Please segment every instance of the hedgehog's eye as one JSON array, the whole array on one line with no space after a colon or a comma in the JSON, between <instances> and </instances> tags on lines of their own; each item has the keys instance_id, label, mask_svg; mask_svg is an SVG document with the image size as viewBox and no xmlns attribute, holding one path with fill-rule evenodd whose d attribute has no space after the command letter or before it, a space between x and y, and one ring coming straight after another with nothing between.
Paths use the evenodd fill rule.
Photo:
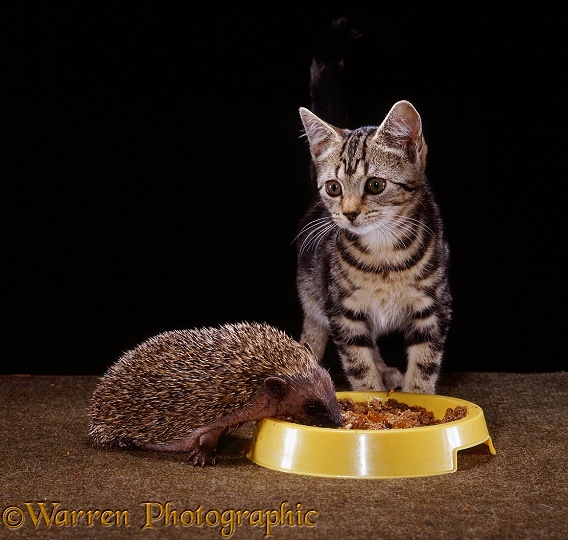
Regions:
<instances>
[{"instance_id":1,"label":"hedgehog's eye","mask_svg":"<svg viewBox=\"0 0 568 540\"><path fill-rule=\"evenodd\" d=\"M386 180L383 178L375 177L371 177L366 181L365 188L365 192L368 194L375 195L381 193L385 189L386 185Z\"/></svg>"},{"instance_id":2,"label":"hedgehog's eye","mask_svg":"<svg viewBox=\"0 0 568 540\"><path fill-rule=\"evenodd\" d=\"M332 197L336 197L342 194L342 187L340 183L338 181L334 180L330 180L325 183L325 187L327 194L331 196Z\"/></svg>"},{"instance_id":3,"label":"hedgehog's eye","mask_svg":"<svg viewBox=\"0 0 568 540\"><path fill-rule=\"evenodd\" d=\"M318 401L314 400L310 400L305 403L304 406L305 411L311 416L316 415L323 412L324 410L321 403Z\"/></svg>"}]
</instances>

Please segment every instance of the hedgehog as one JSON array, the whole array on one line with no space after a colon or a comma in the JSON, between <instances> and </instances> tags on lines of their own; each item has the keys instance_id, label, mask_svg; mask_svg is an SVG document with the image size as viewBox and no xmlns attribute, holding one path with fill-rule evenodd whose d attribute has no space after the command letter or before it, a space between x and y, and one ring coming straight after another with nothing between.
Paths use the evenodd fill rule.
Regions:
<instances>
[{"instance_id":1,"label":"hedgehog","mask_svg":"<svg viewBox=\"0 0 568 540\"><path fill-rule=\"evenodd\" d=\"M246 422L259 420L266 417L286 417L298 423L326 427L342 427L342 420L333 382L327 370L322 367L308 345L300 344L284 332L266 324L244 322L209 328L167 331L150 338L124 354L101 377L93 393L90 408L89 436L95 445L188 453L189 462L195 466L215 465L215 454L220 437L233 431Z\"/></svg>"}]
</instances>

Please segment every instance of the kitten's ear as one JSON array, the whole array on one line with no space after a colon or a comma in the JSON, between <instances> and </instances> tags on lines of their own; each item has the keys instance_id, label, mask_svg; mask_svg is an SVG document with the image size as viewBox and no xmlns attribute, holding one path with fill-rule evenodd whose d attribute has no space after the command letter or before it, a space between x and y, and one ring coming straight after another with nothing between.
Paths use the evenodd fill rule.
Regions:
<instances>
[{"instance_id":1,"label":"kitten's ear","mask_svg":"<svg viewBox=\"0 0 568 540\"><path fill-rule=\"evenodd\" d=\"M341 141L342 135L342 130L331 125L322 120L306 108L300 108L299 112L310 147L310 151L314 160L321 159L331 147L333 143L337 143Z\"/></svg>"},{"instance_id":2,"label":"kitten's ear","mask_svg":"<svg viewBox=\"0 0 568 540\"><path fill-rule=\"evenodd\" d=\"M424 166L425 162L426 152L426 146L422 132L422 122L419 114L411 103L403 100L395 103L387 115L385 119L377 131L376 139L381 133L387 137L388 142L394 146L402 148L406 151L411 161L415 161L418 157Z\"/></svg>"}]
</instances>

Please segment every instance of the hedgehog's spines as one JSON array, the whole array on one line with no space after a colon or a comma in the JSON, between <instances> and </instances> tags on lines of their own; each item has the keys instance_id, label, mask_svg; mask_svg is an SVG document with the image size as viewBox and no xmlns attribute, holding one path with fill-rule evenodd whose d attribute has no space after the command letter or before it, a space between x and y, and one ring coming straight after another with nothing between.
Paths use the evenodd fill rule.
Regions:
<instances>
[{"instance_id":1,"label":"hedgehog's spines","mask_svg":"<svg viewBox=\"0 0 568 540\"><path fill-rule=\"evenodd\" d=\"M117 446L136 445L169 441L217 419L234 410L245 406L267 377L278 376L290 381L308 379L320 366L309 350L282 331L266 324L244 322L207 328L164 332L148 339L122 355L100 380L94 393L90 410L90 436L95 443Z\"/></svg>"}]
</instances>

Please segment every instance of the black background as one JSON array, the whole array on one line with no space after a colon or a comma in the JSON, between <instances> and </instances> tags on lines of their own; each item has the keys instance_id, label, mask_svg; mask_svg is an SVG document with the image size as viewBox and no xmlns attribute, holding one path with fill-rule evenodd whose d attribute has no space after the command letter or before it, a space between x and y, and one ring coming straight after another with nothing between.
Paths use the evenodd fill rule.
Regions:
<instances>
[{"instance_id":1,"label":"black background","mask_svg":"<svg viewBox=\"0 0 568 540\"><path fill-rule=\"evenodd\" d=\"M364 34L348 55L346 71L350 126L380 123L395 101L409 99L421 113L429 152L427 172L441 206L452 251L451 278L454 296L454 319L443 365L447 371L553 371L566 368L562 349L565 323L566 181L566 46L560 13L526 3L511 10L493 3L393 3L268 2L262 3L124 2L37 3L32 7L5 7L10 37L2 54L6 150L2 173L3 299L2 373L101 373L124 351L159 331L249 320L269 322L299 337L301 316L295 289L295 225L309 202L309 150L300 135L299 106L309 106L308 75L311 55L319 36L335 16L349 14Z\"/></svg>"}]
</instances>

